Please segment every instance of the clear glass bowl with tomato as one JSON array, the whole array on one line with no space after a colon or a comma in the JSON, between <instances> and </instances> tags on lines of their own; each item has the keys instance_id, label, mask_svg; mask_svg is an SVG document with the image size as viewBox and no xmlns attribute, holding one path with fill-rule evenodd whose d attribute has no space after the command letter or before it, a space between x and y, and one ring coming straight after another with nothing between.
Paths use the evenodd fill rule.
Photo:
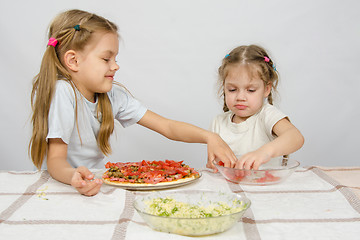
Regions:
<instances>
[{"instance_id":1,"label":"clear glass bowl with tomato","mask_svg":"<svg viewBox=\"0 0 360 240\"><path fill-rule=\"evenodd\" d=\"M263 165L257 170L249 170L233 168L225 167L223 162L216 158L213 162L216 167L223 176L229 181L236 183L251 185L267 185L276 184L281 182L288 178L295 170L300 164L298 161L291 159L286 159L279 161L273 161L272 164L267 164Z\"/></svg>"}]
</instances>

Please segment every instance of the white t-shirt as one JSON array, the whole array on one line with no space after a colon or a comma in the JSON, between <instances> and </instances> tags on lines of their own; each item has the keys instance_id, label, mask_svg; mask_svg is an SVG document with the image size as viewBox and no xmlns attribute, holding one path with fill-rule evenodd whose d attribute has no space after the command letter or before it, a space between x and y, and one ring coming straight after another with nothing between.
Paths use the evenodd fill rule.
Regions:
<instances>
[{"instance_id":1,"label":"white t-shirt","mask_svg":"<svg viewBox=\"0 0 360 240\"><path fill-rule=\"evenodd\" d=\"M217 133L229 146L231 148L235 155L239 156L257 149L276 138L272 132L273 126L280 120L287 116L275 107L266 102L259 112L250 117L245 121L237 124L232 122L233 114L231 111L226 112L215 117L210 127L210 131Z\"/></svg>"},{"instance_id":2,"label":"white t-shirt","mask_svg":"<svg viewBox=\"0 0 360 240\"><path fill-rule=\"evenodd\" d=\"M48 117L48 131L47 140L50 138L60 138L68 145L67 154L67 160L73 167L84 166L91 168L95 168L104 167L103 163L104 155L98 147L96 139L100 128L100 124L96 116L97 101L93 103L89 101L76 89L77 103L77 115L78 129L76 122L75 108L76 104L74 91L69 82L62 80L58 80L56 84L56 90L53 97ZM111 103L114 117L123 127L127 127L138 122L144 115L147 110L141 103L130 95L123 87L113 84L112 89L107 93Z\"/></svg>"}]
</instances>

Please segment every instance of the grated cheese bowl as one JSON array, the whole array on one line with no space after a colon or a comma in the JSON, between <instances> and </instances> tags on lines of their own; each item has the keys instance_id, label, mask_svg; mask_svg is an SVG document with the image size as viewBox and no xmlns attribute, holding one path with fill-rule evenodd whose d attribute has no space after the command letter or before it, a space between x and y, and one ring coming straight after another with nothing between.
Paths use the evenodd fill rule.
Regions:
<instances>
[{"instance_id":1,"label":"grated cheese bowl","mask_svg":"<svg viewBox=\"0 0 360 240\"><path fill-rule=\"evenodd\" d=\"M276 184L282 182L288 178L296 169L300 164L298 161L291 159L285 159L286 161L284 162L280 159L275 159L269 164L265 164L260 166L259 170L249 170L233 168L225 167L220 163L219 159L216 159L212 162L215 166L224 177L226 179L231 182L249 185L267 185Z\"/></svg>"},{"instance_id":2,"label":"grated cheese bowl","mask_svg":"<svg viewBox=\"0 0 360 240\"><path fill-rule=\"evenodd\" d=\"M134 207L146 223L153 229L158 231L171 233L188 236L199 236L215 234L226 231L235 225L242 217L246 210L250 207L251 203L249 199L239 194L218 192L203 190L183 190L179 191L173 190L169 191L154 192L144 196L137 196L134 202Z\"/></svg>"}]
</instances>

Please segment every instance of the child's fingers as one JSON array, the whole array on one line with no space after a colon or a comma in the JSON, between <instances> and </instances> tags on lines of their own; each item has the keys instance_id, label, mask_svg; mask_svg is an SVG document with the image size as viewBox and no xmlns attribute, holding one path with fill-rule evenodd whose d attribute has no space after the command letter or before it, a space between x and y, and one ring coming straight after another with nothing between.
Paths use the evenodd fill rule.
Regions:
<instances>
[{"instance_id":1,"label":"child's fingers","mask_svg":"<svg viewBox=\"0 0 360 240\"><path fill-rule=\"evenodd\" d=\"M102 184L102 180L100 179L96 179L93 181L87 181L85 186L77 188L78 191L82 194L86 196L92 196L98 193L100 189Z\"/></svg>"},{"instance_id":2,"label":"child's fingers","mask_svg":"<svg viewBox=\"0 0 360 240\"><path fill-rule=\"evenodd\" d=\"M102 185L102 181L99 179L97 179L93 181L91 185L89 190L87 192L83 193L83 194L87 196L91 196L95 195L99 192Z\"/></svg>"},{"instance_id":3,"label":"child's fingers","mask_svg":"<svg viewBox=\"0 0 360 240\"><path fill-rule=\"evenodd\" d=\"M237 159L234 153L230 150L230 152L228 152L221 158L219 159L223 160L224 164L225 167L229 167L231 168L235 167L237 160Z\"/></svg>"},{"instance_id":4,"label":"child's fingers","mask_svg":"<svg viewBox=\"0 0 360 240\"><path fill-rule=\"evenodd\" d=\"M242 155L237 161L235 167L239 169L245 169L245 165L247 161L246 155Z\"/></svg>"},{"instance_id":5,"label":"child's fingers","mask_svg":"<svg viewBox=\"0 0 360 240\"><path fill-rule=\"evenodd\" d=\"M94 178L94 174L89 171L86 167L84 167L82 166L77 168L73 176L70 184L76 188L80 188L86 186L88 180L92 180Z\"/></svg>"},{"instance_id":6,"label":"child's fingers","mask_svg":"<svg viewBox=\"0 0 360 240\"><path fill-rule=\"evenodd\" d=\"M211 168L211 169L215 170L215 166L213 165L213 161L215 158L216 157L212 154L208 153L208 159L206 165L207 168Z\"/></svg>"},{"instance_id":7,"label":"child's fingers","mask_svg":"<svg viewBox=\"0 0 360 240\"><path fill-rule=\"evenodd\" d=\"M251 159L249 160L247 160L244 164L244 169L248 170L252 169L254 161Z\"/></svg>"},{"instance_id":8,"label":"child's fingers","mask_svg":"<svg viewBox=\"0 0 360 240\"><path fill-rule=\"evenodd\" d=\"M100 187L102 186L97 186L93 188L87 192L82 195L89 196L93 196L97 194L100 190Z\"/></svg>"},{"instance_id":9,"label":"child's fingers","mask_svg":"<svg viewBox=\"0 0 360 240\"><path fill-rule=\"evenodd\" d=\"M235 167L236 164L238 160L236 156L233 152L231 152L230 161L231 159L232 166L230 167Z\"/></svg>"},{"instance_id":10,"label":"child's fingers","mask_svg":"<svg viewBox=\"0 0 360 240\"><path fill-rule=\"evenodd\" d=\"M242 155L238 161L237 162L237 163L236 167L240 169L250 170L251 169L255 159L248 154L244 154L246 155Z\"/></svg>"},{"instance_id":11,"label":"child's fingers","mask_svg":"<svg viewBox=\"0 0 360 240\"><path fill-rule=\"evenodd\" d=\"M83 166L81 166L77 168L77 173L78 171L81 175L83 179L86 179L90 180L94 178L94 174L87 168Z\"/></svg>"},{"instance_id":12,"label":"child's fingers","mask_svg":"<svg viewBox=\"0 0 360 240\"><path fill-rule=\"evenodd\" d=\"M208 161L206 165L207 168L213 169L214 174L215 173L218 172L217 168L215 167L213 163Z\"/></svg>"},{"instance_id":13,"label":"child's fingers","mask_svg":"<svg viewBox=\"0 0 360 240\"><path fill-rule=\"evenodd\" d=\"M73 176L71 181L71 185L76 188L84 187L86 184L85 180L83 178L80 173L76 171Z\"/></svg>"},{"instance_id":14,"label":"child's fingers","mask_svg":"<svg viewBox=\"0 0 360 240\"><path fill-rule=\"evenodd\" d=\"M258 170L261 164L261 161L255 161L253 164L253 168L254 170Z\"/></svg>"},{"instance_id":15,"label":"child's fingers","mask_svg":"<svg viewBox=\"0 0 360 240\"><path fill-rule=\"evenodd\" d=\"M231 156L227 161L224 161L224 165L225 167L234 168L236 165L237 161L236 157L232 158Z\"/></svg>"},{"instance_id":16,"label":"child's fingers","mask_svg":"<svg viewBox=\"0 0 360 240\"><path fill-rule=\"evenodd\" d=\"M220 159L224 163L225 167L234 167L237 159L235 155L228 145L227 145L219 135L215 135L215 146L213 141L211 145L211 143L208 143L208 159L211 163L212 165L212 161L216 158Z\"/></svg>"},{"instance_id":17,"label":"child's fingers","mask_svg":"<svg viewBox=\"0 0 360 240\"><path fill-rule=\"evenodd\" d=\"M235 167L237 160L235 156L236 155L226 155L222 156L217 156L218 159L223 162L225 167L231 168Z\"/></svg>"},{"instance_id":18,"label":"child's fingers","mask_svg":"<svg viewBox=\"0 0 360 240\"><path fill-rule=\"evenodd\" d=\"M240 160L238 160L235 165L235 168L239 169L243 169L244 167L244 161Z\"/></svg>"}]
</instances>

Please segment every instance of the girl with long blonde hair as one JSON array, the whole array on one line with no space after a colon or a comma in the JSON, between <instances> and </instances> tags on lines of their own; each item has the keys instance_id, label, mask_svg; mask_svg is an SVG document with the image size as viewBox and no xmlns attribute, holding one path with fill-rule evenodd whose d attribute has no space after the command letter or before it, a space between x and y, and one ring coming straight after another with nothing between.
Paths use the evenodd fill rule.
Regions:
<instances>
[{"instance_id":1,"label":"girl with long blonde hair","mask_svg":"<svg viewBox=\"0 0 360 240\"><path fill-rule=\"evenodd\" d=\"M189 124L168 119L154 113L147 109L119 84L114 83L114 76L119 68L115 59L118 53L119 37L116 25L103 17L87 12L79 10L69 10L58 15L51 24L49 30L49 42L43 57L39 74L34 78L31 102L33 111L32 120L33 130L29 147L32 160L35 166L40 169L46 161L47 170L54 179L73 186L82 194L91 196L98 193L102 183L102 179L93 179L95 175L88 170L102 165L104 156L111 153L109 138L114 129L114 118L125 127L137 123L161 134L170 139L178 141L204 143L208 144L208 165L216 157L220 158L229 166L234 166L236 158L232 151L218 135Z\"/></svg>"}]
</instances>

